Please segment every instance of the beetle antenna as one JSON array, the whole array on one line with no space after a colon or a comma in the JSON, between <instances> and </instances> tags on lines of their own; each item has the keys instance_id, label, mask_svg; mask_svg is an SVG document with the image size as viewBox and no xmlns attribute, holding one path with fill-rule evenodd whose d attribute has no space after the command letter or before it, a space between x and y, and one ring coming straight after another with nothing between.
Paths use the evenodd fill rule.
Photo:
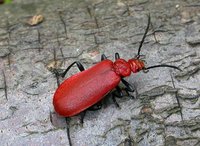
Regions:
<instances>
[{"instance_id":1,"label":"beetle antenna","mask_svg":"<svg viewBox=\"0 0 200 146\"><path fill-rule=\"evenodd\" d=\"M175 66L164 64L160 64L162 65L157 65L148 67L143 70L148 70L153 68L162 67L167 67L179 70L179 71L183 71L181 69Z\"/></svg>"},{"instance_id":2,"label":"beetle antenna","mask_svg":"<svg viewBox=\"0 0 200 146\"><path fill-rule=\"evenodd\" d=\"M136 58L139 59L140 58L140 54L141 48L143 44L149 29L150 23L150 13L148 16L148 23L144 34L139 46L138 53Z\"/></svg>"}]
</instances>

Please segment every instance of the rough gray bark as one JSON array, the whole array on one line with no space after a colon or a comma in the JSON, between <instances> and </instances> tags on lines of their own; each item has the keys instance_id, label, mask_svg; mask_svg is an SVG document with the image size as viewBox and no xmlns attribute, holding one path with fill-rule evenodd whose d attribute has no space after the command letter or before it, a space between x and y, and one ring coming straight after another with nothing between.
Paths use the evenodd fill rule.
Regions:
<instances>
[{"instance_id":1,"label":"rough gray bark","mask_svg":"<svg viewBox=\"0 0 200 146\"><path fill-rule=\"evenodd\" d=\"M54 112L52 104L52 97L57 86L57 80L51 71L55 68L64 69L71 63L76 60L80 60L87 68L99 60L102 53L106 54L112 60L115 52L119 52L122 57L128 59L135 56L141 39L147 24L147 14L151 14L152 25L144 44L142 52L148 65L147 66L164 63L175 65L181 68L183 72L175 71L168 68L162 68L151 70L146 74L140 73L130 76L127 80L136 86L139 93L138 99L131 100L130 98L118 99L121 109L116 108L112 102L108 102L100 111L87 113L83 127L80 126L78 116L71 119L70 125L72 142L73 146L97 146L101 145L108 146L122 146L126 145L151 146L160 146L164 145L169 146L194 146L200 145L200 101L199 97L200 93L200 46L200 37L199 33L200 29L200 4L195 0L188 0L183 1L179 0L154 0L150 1L146 0L138 0L134 1L122 0L117 1L113 0L108 1L104 0L77 0L59 1L47 0L31 2L17 0L11 5L4 5L0 6L0 65L1 72L0 81L0 145L18 146L25 145L60 145L67 146L68 142L64 119L57 116ZM36 26L31 27L26 24L29 17L36 14L42 14L45 18L44 22ZM183 117L183 121L181 120L180 109L177 104L176 95L179 97L182 109ZM175 83L175 90L169 73L172 72ZM68 75L69 76L78 71L74 67Z\"/></svg>"}]
</instances>

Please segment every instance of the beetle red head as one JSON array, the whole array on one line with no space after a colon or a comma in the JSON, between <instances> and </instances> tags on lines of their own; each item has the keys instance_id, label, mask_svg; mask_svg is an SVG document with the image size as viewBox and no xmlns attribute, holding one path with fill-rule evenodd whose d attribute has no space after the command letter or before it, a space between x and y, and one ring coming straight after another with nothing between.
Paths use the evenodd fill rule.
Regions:
<instances>
[{"instance_id":1,"label":"beetle red head","mask_svg":"<svg viewBox=\"0 0 200 146\"><path fill-rule=\"evenodd\" d=\"M130 64L131 71L134 73L136 73L144 69L145 67L145 65L143 61L139 59L131 59L129 60L128 61L129 65Z\"/></svg>"}]
</instances>

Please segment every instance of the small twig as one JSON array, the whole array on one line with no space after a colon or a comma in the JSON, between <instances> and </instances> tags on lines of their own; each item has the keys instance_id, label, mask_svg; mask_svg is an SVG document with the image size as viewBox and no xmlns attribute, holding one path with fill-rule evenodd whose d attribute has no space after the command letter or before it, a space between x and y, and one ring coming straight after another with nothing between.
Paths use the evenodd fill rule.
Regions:
<instances>
[{"instance_id":1,"label":"small twig","mask_svg":"<svg viewBox=\"0 0 200 146\"><path fill-rule=\"evenodd\" d=\"M5 97L7 101L8 99L7 86L6 77L4 71L2 71L3 75L4 80L3 78L4 82L4 87Z\"/></svg>"},{"instance_id":2,"label":"small twig","mask_svg":"<svg viewBox=\"0 0 200 146\"><path fill-rule=\"evenodd\" d=\"M11 39L11 35L10 24L8 20L8 17L6 20L6 29L8 33L8 38Z\"/></svg>"},{"instance_id":3,"label":"small twig","mask_svg":"<svg viewBox=\"0 0 200 146\"><path fill-rule=\"evenodd\" d=\"M97 39L96 35L94 33L94 41L97 46L99 45Z\"/></svg>"},{"instance_id":4,"label":"small twig","mask_svg":"<svg viewBox=\"0 0 200 146\"><path fill-rule=\"evenodd\" d=\"M99 24L96 16L94 16L94 19L96 24L96 28L99 29Z\"/></svg>"},{"instance_id":5,"label":"small twig","mask_svg":"<svg viewBox=\"0 0 200 146\"><path fill-rule=\"evenodd\" d=\"M92 19L92 15L91 10L87 5L87 11L89 14Z\"/></svg>"},{"instance_id":6,"label":"small twig","mask_svg":"<svg viewBox=\"0 0 200 146\"><path fill-rule=\"evenodd\" d=\"M55 75L57 82L57 86L61 85L60 84L59 78L59 74L57 70L58 69L54 69L53 71ZM56 52L56 49L54 48L53 52L55 53L53 53L54 57L55 66L57 66Z\"/></svg>"},{"instance_id":7,"label":"small twig","mask_svg":"<svg viewBox=\"0 0 200 146\"><path fill-rule=\"evenodd\" d=\"M184 126L184 119L183 121L184 118L183 117L182 108L180 104L180 101L178 97L178 89L175 94L175 96L178 106L180 109L181 120L182 120ZM174 80L171 73L170 74L171 78L173 87L175 89L176 88L174 82ZM185 129L185 126L184 127Z\"/></svg>"},{"instance_id":8,"label":"small twig","mask_svg":"<svg viewBox=\"0 0 200 146\"><path fill-rule=\"evenodd\" d=\"M64 56L63 51L61 46L60 48L60 42L58 36L58 31L56 36L58 47L60 49L61 55L64 61L65 56L64 58Z\"/></svg>"},{"instance_id":9,"label":"small twig","mask_svg":"<svg viewBox=\"0 0 200 146\"><path fill-rule=\"evenodd\" d=\"M11 62L10 55L11 53L10 52L7 56L8 62L9 69L10 67Z\"/></svg>"},{"instance_id":10,"label":"small twig","mask_svg":"<svg viewBox=\"0 0 200 146\"><path fill-rule=\"evenodd\" d=\"M7 37L8 48L9 52L7 55L8 63L9 69L10 67L11 62L10 57L11 53L10 46L10 35L8 39Z\"/></svg>"},{"instance_id":11,"label":"small twig","mask_svg":"<svg viewBox=\"0 0 200 146\"><path fill-rule=\"evenodd\" d=\"M41 46L41 35L38 29L37 28L38 36L38 42ZM39 54L41 51L41 47L39 45Z\"/></svg>"},{"instance_id":12,"label":"small twig","mask_svg":"<svg viewBox=\"0 0 200 146\"><path fill-rule=\"evenodd\" d=\"M63 24L66 37L67 40L68 38L66 26L66 24L61 14L61 12L59 12L59 16L62 23Z\"/></svg>"},{"instance_id":13,"label":"small twig","mask_svg":"<svg viewBox=\"0 0 200 146\"><path fill-rule=\"evenodd\" d=\"M127 1L126 5L128 16L132 15L131 14L128 2Z\"/></svg>"}]
</instances>

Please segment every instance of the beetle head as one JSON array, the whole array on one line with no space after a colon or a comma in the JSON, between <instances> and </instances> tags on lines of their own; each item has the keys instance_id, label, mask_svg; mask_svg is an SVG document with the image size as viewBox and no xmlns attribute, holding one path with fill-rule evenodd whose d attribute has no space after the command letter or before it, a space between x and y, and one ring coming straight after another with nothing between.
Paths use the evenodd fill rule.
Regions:
<instances>
[{"instance_id":1,"label":"beetle head","mask_svg":"<svg viewBox=\"0 0 200 146\"><path fill-rule=\"evenodd\" d=\"M144 69L145 67L145 65L143 61L139 59L133 59L135 58L128 60L128 62L130 65L131 71L134 73L136 73Z\"/></svg>"}]
</instances>

